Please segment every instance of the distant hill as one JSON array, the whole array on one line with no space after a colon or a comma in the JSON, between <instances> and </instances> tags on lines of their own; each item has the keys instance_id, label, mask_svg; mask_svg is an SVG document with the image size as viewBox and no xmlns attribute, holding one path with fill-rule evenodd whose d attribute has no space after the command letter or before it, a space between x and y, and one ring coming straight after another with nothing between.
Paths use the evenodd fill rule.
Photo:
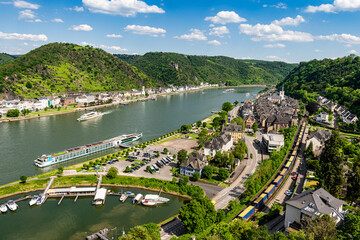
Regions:
<instances>
[{"instance_id":1,"label":"distant hill","mask_svg":"<svg viewBox=\"0 0 360 240\"><path fill-rule=\"evenodd\" d=\"M160 80L167 84L181 85L192 84L199 84L200 82L221 83L228 85L252 84L267 83L275 84L282 80L296 65L282 62L271 62L255 60L240 60L232 58L220 56L211 57L207 56L198 56L173 53L151 52L144 55L114 55L135 66L153 78Z\"/></svg>"},{"instance_id":2,"label":"distant hill","mask_svg":"<svg viewBox=\"0 0 360 240\"><path fill-rule=\"evenodd\" d=\"M53 93L72 92L92 92L105 91L126 90L134 88L139 88L144 85L148 87L157 87L162 82L152 79L135 67L116 57L100 49L96 49L89 46L84 47L73 44L65 43L52 43L40 47L26 54L19 57L3 66L0 66L0 92L3 96L10 97L34 97L46 95Z\"/></svg>"},{"instance_id":3,"label":"distant hill","mask_svg":"<svg viewBox=\"0 0 360 240\"><path fill-rule=\"evenodd\" d=\"M17 57L14 57L14 56L4 53L0 53L0 65L6 64L7 63L11 61Z\"/></svg>"},{"instance_id":4,"label":"distant hill","mask_svg":"<svg viewBox=\"0 0 360 240\"><path fill-rule=\"evenodd\" d=\"M301 99L306 102L316 101L317 96L322 95L347 107L350 111L360 117L360 57L352 55L351 56L335 59L314 60L307 62L302 62L297 67L292 70L285 80L278 84L279 89L283 84L286 93L294 97Z\"/></svg>"}]
</instances>

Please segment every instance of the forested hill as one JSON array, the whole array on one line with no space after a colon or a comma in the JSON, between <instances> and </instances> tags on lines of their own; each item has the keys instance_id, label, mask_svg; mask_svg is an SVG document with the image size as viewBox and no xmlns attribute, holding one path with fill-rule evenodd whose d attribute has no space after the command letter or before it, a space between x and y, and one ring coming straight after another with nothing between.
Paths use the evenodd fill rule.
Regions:
<instances>
[{"instance_id":1,"label":"forested hill","mask_svg":"<svg viewBox=\"0 0 360 240\"><path fill-rule=\"evenodd\" d=\"M347 107L350 111L360 117L360 57L349 55L351 56L335 59L313 60L309 62L303 62L299 64L299 66L293 69L283 82L277 85L279 89L283 84L286 93L294 97L301 99L305 102L315 101L318 95L326 96L326 97Z\"/></svg>"},{"instance_id":2,"label":"forested hill","mask_svg":"<svg viewBox=\"0 0 360 240\"><path fill-rule=\"evenodd\" d=\"M137 67L153 78L160 80L168 84L180 85L193 84L197 84L201 82L218 83L222 83L228 85L270 83L275 84L284 79L285 77L296 65L282 62L271 62L255 60L240 60L232 58L220 56L211 57L207 56L202 56L186 55L174 53L152 52L143 55L115 55L118 57Z\"/></svg>"},{"instance_id":3,"label":"forested hill","mask_svg":"<svg viewBox=\"0 0 360 240\"><path fill-rule=\"evenodd\" d=\"M126 62L100 49L96 49L88 46L84 47L73 44L65 43L51 43L40 47L27 53L0 67L0 92L3 97L27 97L31 98L50 94L51 93L74 92L93 92L104 91L127 90L134 88L139 88L144 85L148 87L157 87L161 82L151 79L145 74Z\"/></svg>"},{"instance_id":4,"label":"forested hill","mask_svg":"<svg viewBox=\"0 0 360 240\"><path fill-rule=\"evenodd\" d=\"M6 64L7 63L14 59L15 59L15 57L11 55L4 53L0 53L0 65Z\"/></svg>"}]
</instances>

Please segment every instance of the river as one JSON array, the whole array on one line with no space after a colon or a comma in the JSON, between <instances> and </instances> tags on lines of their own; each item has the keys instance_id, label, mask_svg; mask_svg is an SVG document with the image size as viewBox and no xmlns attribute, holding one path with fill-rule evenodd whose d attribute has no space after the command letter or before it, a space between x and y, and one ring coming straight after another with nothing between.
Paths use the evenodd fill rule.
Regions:
<instances>
[{"instance_id":1,"label":"river","mask_svg":"<svg viewBox=\"0 0 360 240\"><path fill-rule=\"evenodd\" d=\"M79 112L60 115L0 124L0 185L18 180L21 175L31 176L55 169L57 166L41 169L34 166L33 162L39 155L62 151L65 149L111 138L117 136L134 132L143 133L142 141L150 140L172 131L179 129L182 124L190 124L211 115L211 111L220 110L223 102L245 101L249 99L253 99L263 87L238 87L232 92L225 92L221 88L163 96L154 101L139 102L119 106L100 109L105 115L100 118L83 122L77 122L76 119L85 112ZM69 161L64 166L86 160L90 157L85 157L80 159ZM104 153L90 156L92 158Z\"/></svg>"}]
</instances>

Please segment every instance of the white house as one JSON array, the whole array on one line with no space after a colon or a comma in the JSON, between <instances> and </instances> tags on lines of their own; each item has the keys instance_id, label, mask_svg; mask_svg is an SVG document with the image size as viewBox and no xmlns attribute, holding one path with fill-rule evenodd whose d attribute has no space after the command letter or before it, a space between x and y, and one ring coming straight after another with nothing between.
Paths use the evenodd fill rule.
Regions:
<instances>
[{"instance_id":1,"label":"white house","mask_svg":"<svg viewBox=\"0 0 360 240\"><path fill-rule=\"evenodd\" d=\"M297 230L305 226L313 219L324 214L328 214L337 223L344 219L343 211L343 207L346 203L343 201L336 198L322 188L316 190L308 190L294 197L286 202L285 223L284 221L285 228L294 228Z\"/></svg>"},{"instance_id":2,"label":"white house","mask_svg":"<svg viewBox=\"0 0 360 240\"><path fill-rule=\"evenodd\" d=\"M95 101L95 96L91 94L87 94L85 95L79 96L75 98L75 102L79 104L83 104L87 103L87 104Z\"/></svg>"},{"instance_id":3,"label":"white house","mask_svg":"<svg viewBox=\"0 0 360 240\"><path fill-rule=\"evenodd\" d=\"M233 145L234 144L233 139L231 135L226 133L222 133L218 136L216 136L211 139L212 140L205 143L204 152L205 155L215 156L216 152L221 151L229 151L230 149Z\"/></svg>"},{"instance_id":4,"label":"white house","mask_svg":"<svg viewBox=\"0 0 360 240\"><path fill-rule=\"evenodd\" d=\"M180 169L180 174L188 176L192 176L195 172L199 172L199 173L201 177L202 171L202 170L208 163L206 159L206 156L198 152L192 152L186 161L181 164Z\"/></svg>"},{"instance_id":5,"label":"white house","mask_svg":"<svg viewBox=\"0 0 360 240\"><path fill-rule=\"evenodd\" d=\"M50 105L50 100L48 98L44 97L39 97L41 98L37 98L37 102L35 103L41 103L37 105L39 106L37 107L36 108L40 109L44 109L45 107L49 107Z\"/></svg>"},{"instance_id":6,"label":"white house","mask_svg":"<svg viewBox=\"0 0 360 240\"><path fill-rule=\"evenodd\" d=\"M329 122L329 114L325 112L321 112L318 116L317 114L316 121L321 122L327 122L325 123Z\"/></svg>"},{"instance_id":7,"label":"white house","mask_svg":"<svg viewBox=\"0 0 360 240\"><path fill-rule=\"evenodd\" d=\"M274 151L279 151L284 144L284 136L280 134L263 134L262 139L263 144L265 145L269 153L270 152Z\"/></svg>"}]
</instances>

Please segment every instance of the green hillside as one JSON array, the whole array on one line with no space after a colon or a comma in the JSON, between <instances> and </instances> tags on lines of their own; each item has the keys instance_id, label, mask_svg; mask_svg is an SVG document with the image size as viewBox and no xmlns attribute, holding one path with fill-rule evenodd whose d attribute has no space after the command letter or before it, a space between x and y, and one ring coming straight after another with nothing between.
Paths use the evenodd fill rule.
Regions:
<instances>
[{"instance_id":1,"label":"green hillside","mask_svg":"<svg viewBox=\"0 0 360 240\"><path fill-rule=\"evenodd\" d=\"M14 59L15 59L15 57L7 54L5 53L0 53L0 65L6 64L7 63Z\"/></svg>"},{"instance_id":2,"label":"green hillside","mask_svg":"<svg viewBox=\"0 0 360 240\"><path fill-rule=\"evenodd\" d=\"M104 91L127 90L134 88L139 88L144 85L148 87L158 86L161 82L153 80L141 71L116 57L100 49L96 49L88 46L84 47L73 44L63 43L52 43L40 47L26 54L19 57L5 65L0 67L0 94L7 96L34 97L46 95L51 93L74 92L93 92Z\"/></svg>"},{"instance_id":3,"label":"green hillside","mask_svg":"<svg viewBox=\"0 0 360 240\"><path fill-rule=\"evenodd\" d=\"M360 117L360 57L352 55L351 56L335 59L313 60L309 62L303 62L299 64L299 66L292 70L290 74L278 85L279 89L283 83L286 94L289 94L306 102L316 101L317 96L322 95L347 107L350 111Z\"/></svg>"},{"instance_id":4,"label":"green hillside","mask_svg":"<svg viewBox=\"0 0 360 240\"><path fill-rule=\"evenodd\" d=\"M199 84L200 82L221 83L228 85L252 84L267 83L278 83L297 65L280 62L270 62L254 60L239 60L227 57L219 56L212 57L206 56L200 56L186 55L174 53L150 52L142 56L138 55L115 55L135 66L153 78L160 80L168 84L180 85L191 84ZM179 67L177 70L175 66Z\"/></svg>"}]
</instances>

